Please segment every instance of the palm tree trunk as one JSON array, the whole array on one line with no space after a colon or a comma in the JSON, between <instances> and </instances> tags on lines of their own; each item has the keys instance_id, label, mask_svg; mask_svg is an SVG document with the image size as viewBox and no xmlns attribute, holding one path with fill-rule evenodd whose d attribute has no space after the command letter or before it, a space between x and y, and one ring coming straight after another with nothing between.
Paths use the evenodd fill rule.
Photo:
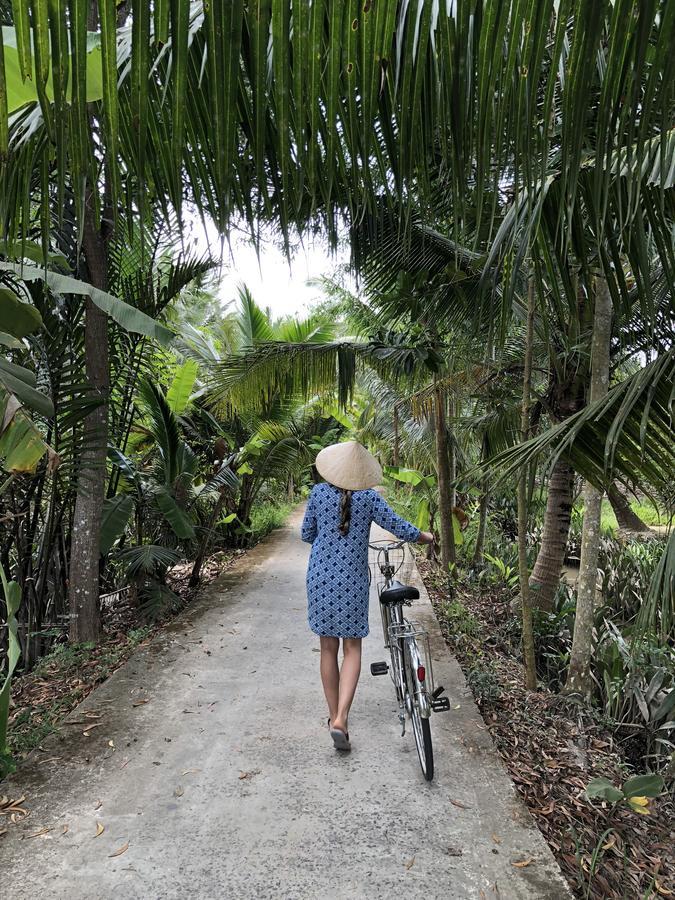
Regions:
<instances>
[{"instance_id":1,"label":"palm tree trunk","mask_svg":"<svg viewBox=\"0 0 675 900\"><path fill-rule=\"evenodd\" d=\"M81 458L72 528L69 579L70 619L70 642L97 641L100 635L99 585L100 536L102 508L106 485L106 473L109 383L107 316L87 297L85 308L85 365L87 378L101 403L84 420L84 448ZM94 222L93 199L90 195L85 213L82 247L87 265L90 283L101 290L107 290L107 242Z\"/></svg>"},{"instance_id":2,"label":"palm tree trunk","mask_svg":"<svg viewBox=\"0 0 675 900\"><path fill-rule=\"evenodd\" d=\"M479 506L479 522L475 548L471 564L475 567L481 566L483 562L483 556L487 526L488 512L490 497L490 493L487 489L481 494Z\"/></svg>"},{"instance_id":3,"label":"palm tree trunk","mask_svg":"<svg viewBox=\"0 0 675 900\"><path fill-rule=\"evenodd\" d=\"M393 429L394 433L393 450L393 464L396 468L400 465L399 460L399 417L397 404L394 404L393 411Z\"/></svg>"},{"instance_id":4,"label":"palm tree trunk","mask_svg":"<svg viewBox=\"0 0 675 900\"><path fill-rule=\"evenodd\" d=\"M574 476L572 468L562 460L558 460L552 470L549 480L547 501L541 545L529 582L533 607L551 611L560 581L560 576L565 555L571 517Z\"/></svg>"},{"instance_id":5,"label":"palm tree trunk","mask_svg":"<svg viewBox=\"0 0 675 900\"><path fill-rule=\"evenodd\" d=\"M607 493L608 498L616 517L619 527L622 531L640 534L641 533L651 535L655 534L650 527L633 511L627 498L614 482L610 487Z\"/></svg>"},{"instance_id":6,"label":"palm tree trunk","mask_svg":"<svg viewBox=\"0 0 675 900\"><path fill-rule=\"evenodd\" d=\"M451 497L451 474L445 411L445 399L440 389L436 389L435 417L436 445L439 500L439 510L441 541L441 561L443 572L447 575L454 572L456 560Z\"/></svg>"},{"instance_id":7,"label":"palm tree trunk","mask_svg":"<svg viewBox=\"0 0 675 900\"><path fill-rule=\"evenodd\" d=\"M196 557L193 566L189 581L189 586L194 587L199 584L201 576L201 569L213 536L213 531L229 495L228 489L223 489L212 511L204 531L203 537Z\"/></svg>"},{"instance_id":8,"label":"palm tree trunk","mask_svg":"<svg viewBox=\"0 0 675 900\"><path fill-rule=\"evenodd\" d=\"M569 668L565 692L579 693L588 700L592 692L591 664L592 652L592 643L600 536L600 529L603 492L587 481L584 487L584 511L580 567L577 585L577 605ZM606 278L596 278L594 322L592 343L590 404L600 399L608 392L612 307L612 302Z\"/></svg>"},{"instance_id":9,"label":"palm tree trunk","mask_svg":"<svg viewBox=\"0 0 675 900\"><path fill-rule=\"evenodd\" d=\"M522 644L524 664L525 684L528 689L532 690L536 689L536 665L534 647L534 641L526 546L528 522L527 485L528 475L528 466L524 465L520 471L518 483L518 549L522 620ZM531 274L528 287L528 302L521 416L521 441L528 441L530 427L530 407L535 298L534 278Z\"/></svg>"}]
</instances>

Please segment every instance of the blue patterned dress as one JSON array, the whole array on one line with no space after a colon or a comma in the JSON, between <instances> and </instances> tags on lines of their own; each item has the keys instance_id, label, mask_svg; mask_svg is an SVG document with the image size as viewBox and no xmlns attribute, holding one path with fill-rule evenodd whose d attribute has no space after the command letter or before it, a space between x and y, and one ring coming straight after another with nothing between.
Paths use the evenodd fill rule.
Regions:
<instances>
[{"instance_id":1,"label":"blue patterned dress","mask_svg":"<svg viewBox=\"0 0 675 900\"><path fill-rule=\"evenodd\" d=\"M396 514L375 490L353 491L349 532L344 536L339 532L341 490L327 483L322 483L314 487L309 498L301 531L302 540L312 544L307 574L308 622L312 631L319 635L343 638L368 636L369 583L368 570L368 544L371 525L373 521L402 540L413 542L419 538L420 530Z\"/></svg>"}]
</instances>

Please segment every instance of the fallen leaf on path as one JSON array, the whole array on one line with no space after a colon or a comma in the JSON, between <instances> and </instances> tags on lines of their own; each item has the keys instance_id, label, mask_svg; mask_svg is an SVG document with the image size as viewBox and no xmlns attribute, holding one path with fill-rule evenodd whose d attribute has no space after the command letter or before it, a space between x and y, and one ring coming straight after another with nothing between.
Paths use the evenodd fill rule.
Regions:
<instances>
[{"instance_id":1,"label":"fallen leaf on path","mask_svg":"<svg viewBox=\"0 0 675 900\"><path fill-rule=\"evenodd\" d=\"M132 706L136 707L145 704L149 702L149 698L147 699L141 699L137 700L132 703Z\"/></svg>"},{"instance_id":2,"label":"fallen leaf on path","mask_svg":"<svg viewBox=\"0 0 675 900\"><path fill-rule=\"evenodd\" d=\"M0 811L2 814L9 815L12 822L18 821L17 816L23 817L27 817L29 812L20 805L27 799L23 794L21 797L15 800L11 799L6 796L0 797Z\"/></svg>"},{"instance_id":3,"label":"fallen leaf on path","mask_svg":"<svg viewBox=\"0 0 675 900\"><path fill-rule=\"evenodd\" d=\"M94 723L88 724L88 727L81 733L85 736L89 736L90 733L94 728L99 727L105 723L101 722L96 722Z\"/></svg>"},{"instance_id":4,"label":"fallen leaf on path","mask_svg":"<svg viewBox=\"0 0 675 900\"><path fill-rule=\"evenodd\" d=\"M128 759L119 767L120 769L120 770L126 767L128 764L130 760Z\"/></svg>"},{"instance_id":5,"label":"fallen leaf on path","mask_svg":"<svg viewBox=\"0 0 675 900\"><path fill-rule=\"evenodd\" d=\"M468 809L473 808L472 807L462 802L457 800L451 799L450 802L455 806L459 808L466 809Z\"/></svg>"},{"instance_id":6,"label":"fallen leaf on path","mask_svg":"<svg viewBox=\"0 0 675 900\"><path fill-rule=\"evenodd\" d=\"M180 785L179 784L174 791L174 796L176 797L180 797L184 795L184 788Z\"/></svg>"},{"instance_id":7,"label":"fallen leaf on path","mask_svg":"<svg viewBox=\"0 0 675 900\"><path fill-rule=\"evenodd\" d=\"M494 843L499 844L502 842L502 839L497 835L493 833L492 835L492 839Z\"/></svg>"},{"instance_id":8,"label":"fallen leaf on path","mask_svg":"<svg viewBox=\"0 0 675 900\"><path fill-rule=\"evenodd\" d=\"M408 862L404 864L406 869L408 870L412 867L415 862L415 858L413 855L413 858Z\"/></svg>"},{"instance_id":9,"label":"fallen leaf on path","mask_svg":"<svg viewBox=\"0 0 675 900\"><path fill-rule=\"evenodd\" d=\"M96 832L95 837L97 837L104 833L105 829L105 828L101 823L97 822L96 825Z\"/></svg>"},{"instance_id":10,"label":"fallen leaf on path","mask_svg":"<svg viewBox=\"0 0 675 900\"><path fill-rule=\"evenodd\" d=\"M201 772L201 769L189 769L181 773L183 777L189 774L196 774Z\"/></svg>"},{"instance_id":11,"label":"fallen leaf on path","mask_svg":"<svg viewBox=\"0 0 675 900\"><path fill-rule=\"evenodd\" d=\"M113 740L109 740L108 742L108 746L111 746L109 747L114 748L114 744Z\"/></svg>"},{"instance_id":12,"label":"fallen leaf on path","mask_svg":"<svg viewBox=\"0 0 675 900\"><path fill-rule=\"evenodd\" d=\"M127 842L111 854L110 853L109 858L113 858L118 857L124 853L125 853L129 846L129 842Z\"/></svg>"},{"instance_id":13,"label":"fallen leaf on path","mask_svg":"<svg viewBox=\"0 0 675 900\"><path fill-rule=\"evenodd\" d=\"M247 772L240 771L239 780L243 780L253 778L255 775L260 774L260 770L245 771Z\"/></svg>"},{"instance_id":14,"label":"fallen leaf on path","mask_svg":"<svg viewBox=\"0 0 675 900\"><path fill-rule=\"evenodd\" d=\"M6 828L2 829L0 829L0 836L2 836L8 833L8 829Z\"/></svg>"},{"instance_id":15,"label":"fallen leaf on path","mask_svg":"<svg viewBox=\"0 0 675 900\"><path fill-rule=\"evenodd\" d=\"M85 718L90 719L99 719L103 717L103 714L97 712L92 710L93 711L85 711L84 714Z\"/></svg>"},{"instance_id":16,"label":"fallen leaf on path","mask_svg":"<svg viewBox=\"0 0 675 900\"><path fill-rule=\"evenodd\" d=\"M532 858L528 858L528 859L520 861L514 862L513 861L512 866L519 868L523 868L528 866L534 861Z\"/></svg>"},{"instance_id":17,"label":"fallen leaf on path","mask_svg":"<svg viewBox=\"0 0 675 900\"><path fill-rule=\"evenodd\" d=\"M98 799L94 807L95 810L98 810L102 805L102 800Z\"/></svg>"},{"instance_id":18,"label":"fallen leaf on path","mask_svg":"<svg viewBox=\"0 0 675 900\"><path fill-rule=\"evenodd\" d=\"M51 828L47 827L44 827L38 831L31 834L25 835L21 839L27 839L32 838L43 835L51 831Z\"/></svg>"},{"instance_id":19,"label":"fallen leaf on path","mask_svg":"<svg viewBox=\"0 0 675 900\"><path fill-rule=\"evenodd\" d=\"M62 827L62 832L60 832L64 835L68 832L69 828L68 824L64 824Z\"/></svg>"}]
</instances>

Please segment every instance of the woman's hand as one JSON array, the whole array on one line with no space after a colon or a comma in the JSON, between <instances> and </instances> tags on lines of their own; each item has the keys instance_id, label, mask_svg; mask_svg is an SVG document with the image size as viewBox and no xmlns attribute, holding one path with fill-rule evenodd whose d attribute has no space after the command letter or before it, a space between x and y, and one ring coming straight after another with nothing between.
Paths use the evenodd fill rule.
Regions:
<instances>
[{"instance_id":1,"label":"woman's hand","mask_svg":"<svg viewBox=\"0 0 675 900\"><path fill-rule=\"evenodd\" d=\"M432 533L428 532L420 532L417 542L421 544L434 544L434 537Z\"/></svg>"}]
</instances>

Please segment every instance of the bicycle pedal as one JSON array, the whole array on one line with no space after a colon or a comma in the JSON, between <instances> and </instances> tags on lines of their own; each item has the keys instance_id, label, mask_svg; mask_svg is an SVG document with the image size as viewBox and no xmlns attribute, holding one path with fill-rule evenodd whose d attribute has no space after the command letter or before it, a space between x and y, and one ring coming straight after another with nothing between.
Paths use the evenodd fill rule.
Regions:
<instances>
[{"instance_id":1,"label":"bicycle pedal","mask_svg":"<svg viewBox=\"0 0 675 900\"><path fill-rule=\"evenodd\" d=\"M439 698L440 696L444 691L445 690L443 686L438 686L433 692L431 697L435 700Z\"/></svg>"},{"instance_id":2,"label":"bicycle pedal","mask_svg":"<svg viewBox=\"0 0 675 900\"><path fill-rule=\"evenodd\" d=\"M431 706L434 712L450 711L450 702L449 697L445 696L446 697L439 697L431 701Z\"/></svg>"},{"instance_id":3,"label":"bicycle pedal","mask_svg":"<svg viewBox=\"0 0 675 900\"><path fill-rule=\"evenodd\" d=\"M371 663L370 668L371 674L374 676L387 674L389 671L389 666L386 661L377 662Z\"/></svg>"}]
</instances>

